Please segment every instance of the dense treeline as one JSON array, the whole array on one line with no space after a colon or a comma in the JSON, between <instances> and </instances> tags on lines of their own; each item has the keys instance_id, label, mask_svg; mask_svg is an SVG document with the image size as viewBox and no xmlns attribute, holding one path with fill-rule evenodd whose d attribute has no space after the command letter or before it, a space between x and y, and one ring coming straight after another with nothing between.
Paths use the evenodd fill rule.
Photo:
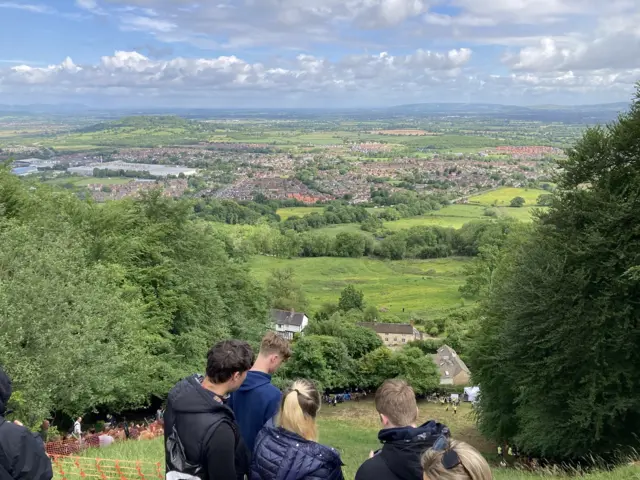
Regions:
<instances>
[{"instance_id":1,"label":"dense treeline","mask_svg":"<svg viewBox=\"0 0 640 480\"><path fill-rule=\"evenodd\" d=\"M359 232L341 232L334 236L323 232L310 232L298 233L292 230L283 230L264 224L239 228L230 233L237 247L248 255L257 254L271 255L285 258L302 257L320 257L327 256L351 258L366 256L395 260L407 258L443 258L454 255L463 256L474 256L478 254L482 245L489 242L494 242L493 238L514 227L518 222L508 217L494 222L474 221L456 229L433 226L418 226L396 232L386 232L386 237L376 240L370 235Z\"/></svg>"},{"instance_id":2,"label":"dense treeline","mask_svg":"<svg viewBox=\"0 0 640 480\"><path fill-rule=\"evenodd\" d=\"M521 451L554 459L575 460L593 455L611 459L618 453L640 447L637 434L640 426L640 216L640 85L631 111L609 126L589 129L569 153L558 181L558 190L547 200L550 207L529 230L513 230L502 242L487 249L477 258L476 290L485 294L480 308L478 334L471 351L471 369L482 390L478 410L480 430L491 438L517 445Z\"/></svg>"},{"instance_id":3,"label":"dense treeline","mask_svg":"<svg viewBox=\"0 0 640 480\"><path fill-rule=\"evenodd\" d=\"M253 280L228 240L209 225L191 221L191 203L165 199L156 192L138 201L120 201L99 205L83 202L72 194L42 185L29 186L3 169L0 175L0 362L14 378L17 392L12 406L23 421L32 424L56 410L70 416L102 407L117 410L143 406L151 396L164 396L175 380L201 369L208 348L217 338L236 337L257 341L268 325L268 302L263 287Z\"/></svg>"}]
</instances>

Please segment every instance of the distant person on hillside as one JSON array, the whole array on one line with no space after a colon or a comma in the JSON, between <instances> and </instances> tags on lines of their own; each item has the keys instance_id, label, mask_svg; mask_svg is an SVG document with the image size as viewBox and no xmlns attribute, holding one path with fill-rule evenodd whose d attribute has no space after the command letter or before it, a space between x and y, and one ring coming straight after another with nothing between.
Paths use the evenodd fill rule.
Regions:
<instances>
[{"instance_id":1,"label":"distant person on hillside","mask_svg":"<svg viewBox=\"0 0 640 480\"><path fill-rule=\"evenodd\" d=\"M75 420L72 431L72 436L77 439L80 440L82 435L82 428L81 424L82 420L82 417L79 417Z\"/></svg>"},{"instance_id":2,"label":"distant person on hillside","mask_svg":"<svg viewBox=\"0 0 640 480\"><path fill-rule=\"evenodd\" d=\"M44 446L39 437L28 430L18 422L6 421L5 416L8 412L7 407L12 391L12 382L0 366L0 479L5 480L50 480L53 476L51 462L45 452Z\"/></svg>"},{"instance_id":3,"label":"distant person on hillside","mask_svg":"<svg viewBox=\"0 0 640 480\"><path fill-rule=\"evenodd\" d=\"M469 445L463 442L458 442L442 437L436 443L433 448L426 451L422 457L423 477L424 480L492 480L493 478L491 470L486 460L479 452Z\"/></svg>"},{"instance_id":4,"label":"distant person on hillside","mask_svg":"<svg viewBox=\"0 0 640 480\"><path fill-rule=\"evenodd\" d=\"M224 404L229 394L238 389L242 385L253 362L254 358L251 348L246 342L235 340L228 340L217 343L208 352L205 376L195 375L179 381L169 393L164 417L165 427L164 433L167 480L182 479L196 477L205 480L245 480L250 472L250 453L242 439L232 410Z\"/></svg>"},{"instance_id":5,"label":"distant person on hillside","mask_svg":"<svg viewBox=\"0 0 640 480\"><path fill-rule=\"evenodd\" d=\"M412 388L404 380L394 379L385 381L375 394L375 406L378 413L383 427L378 434L378 438L383 445L381 449L376 452L371 452L370 458L361 465L356 474L355 480L422 480L423 474L421 463L421 457L424 451L432 447L435 441L441 437L445 438L449 436L449 431L447 427L434 421L430 421L420 426L416 426L418 411L415 394Z\"/></svg>"},{"instance_id":6,"label":"distant person on hillside","mask_svg":"<svg viewBox=\"0 0 640 480\"><path fill-rule=\"evenodd\" d=\"M321 405L320 394L312 382L305 380L297 380L284 394L275 424L271 422L263 428L257 438L251 470L251 480L343 480L342 463L338 452L332 448L317 443L318 435L316 417Z\"/></svg>"},{"instance_id":7,"label":"distant person on hillside","mask_svg":"<svg viewBox=\"0 0 640 480\"><path fill-rule=\"evenodd\" d=\"M41 439L43 443L46 443L48 439L48 433L50 426L50 421L45 419L42 423L40 428L38 434Z\"/></svg>"},{"instance_id":8,"label":"distant person on hillside","mask_svg":"<svg viewBox=\"0 0 640 480\"><path fill-rule=\"evenodd\" d=\"M258 356L241 387L231 394L228 404L233 410L243 438L249 450L253 451L256 437L262 428L278 411L280 405L282 392L271 383L271 377L278 369L292 355L288 341L272 332L268 332L263 339Z\"/></svg>"}]
</instances>

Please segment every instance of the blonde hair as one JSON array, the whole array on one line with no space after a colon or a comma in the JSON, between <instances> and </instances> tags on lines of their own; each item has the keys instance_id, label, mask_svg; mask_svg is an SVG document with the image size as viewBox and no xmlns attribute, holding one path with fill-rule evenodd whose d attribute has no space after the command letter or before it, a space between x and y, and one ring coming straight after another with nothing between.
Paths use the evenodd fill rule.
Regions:
<instances>
[{"instance_id":1,"label":"blonde hair","mask_svg":"<svg viewBox=\"0 0 640 480\"><path fill-rule=\"evenodd\" d=\"M406 381L397 379L391 379L385 381L377 390L375 396L375 406L378 413L385 415L394 426L399 427L410 426L416 422L418 411L414 390Z\"/></svg>"},{"instance_id":2,"label":"blonde hair","mask_svg":"<svg viewBox=\"0 0 640 480\"><path fill-rule=\"evenodd\" d=\"M422 458L422 463L425 479L432 480L492 480L493 478L491 470L485 458L475 449L466 443L449 440L444 450L436 450L430 449L425 452ZM447 470L443 462L443 456L452 449L458 456L460 463Z\"/></svg>"},{"instance_id":3,"label":"blonde hair","mask_svg":"<svg viewBox=\"0 0 640 480\"><path fill-rule=\"evenodd\" d=\"M288 360L291 356L291 348L289 342L285 339L281 337L274 332L268 332L262 339L259 353L266 356L274 354L277 354L281 356L284 361Z\"/></svg>"},{"instance_id":4,"label":"blonde hair","mask_svg":"<svg viewBox=\"0 0 640 480\"><path fill-rule=\"evenodd\" d=\"M297 380L284 392L277 423L280 427L297 434L309 441L318 441L318 434L316 420L316 415L320 408L321 400L320 394L313 383L307 380Z\"/></svg>"}]
</instances>

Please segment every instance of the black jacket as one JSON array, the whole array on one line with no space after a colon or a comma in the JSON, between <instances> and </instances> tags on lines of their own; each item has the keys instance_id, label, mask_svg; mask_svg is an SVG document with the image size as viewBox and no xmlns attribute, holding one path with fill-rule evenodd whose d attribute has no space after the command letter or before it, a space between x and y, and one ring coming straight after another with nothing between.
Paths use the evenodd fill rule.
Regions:
<instances>
[{"instance_id":1,"label":"black jacket","mask_svg":"<svg viewBox=\"0 0 640 480\"><path fill-rule=\"evenodd\" d=\"M266 426L257 437L251 469L251 480L343 480L342 463L339 455L335 449L304 439L298 435L281 428Z\"/></svg>"},{"instance_id":2,"label":"black jacket","mask_svg":"<svg viewBox=\"0 0 640 480\"><path fill-rule=\"evenodd\" d=\"M190 464L199 465L203 468L196 475L205 480L235 480L248 478L250 467L250 455L239 433L232 410L218 401L213 394L201 386L202 377L192 376L177 383L169 393L164 419L165 425L165 452L167 472L180 470L172 461L167 441L174 427L184 448L186 459Z\"/></svg>"},{"instance_id":3,"label":"black jacket","mask_svg":"<svg viewBox=\"0 0 640 480\"><path fill-rule=\"evenodd\" d=\"M11 381L0 367L0 480L50 480L53 476L51 462L45 452L43 443L37 439L35 435L26 428L5 420L6 406L11 395Z\"/></svg>"},{"instance_id":4,"label":"black jacket","mask_svg":"<svg viewBox=\"0 0 640 480\"><path fill-rule=\"evenodd\" d=\"M423 480L423 474L420 461L423 453L432 446L441 435L449 436L449 431L447 427L434 421L430 421L416 428L410 427L394 428L381 430L378 435L379 440L383 443L383 447L374 456L363 463L356 474L355 480Z\"/></svg>"}]
</instances>

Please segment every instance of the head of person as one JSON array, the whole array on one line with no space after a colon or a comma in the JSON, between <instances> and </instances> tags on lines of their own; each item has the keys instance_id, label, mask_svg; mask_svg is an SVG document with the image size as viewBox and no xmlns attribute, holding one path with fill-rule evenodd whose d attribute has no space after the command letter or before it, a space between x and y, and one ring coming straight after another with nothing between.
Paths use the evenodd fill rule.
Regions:
<instances>
[{"instance_id":1,"label":"head of person","mask_svg":"<svg viewBox=\"0 0 640 480\"><path fill-rule=\"evenodd\" d=\"M0 416L4 416L7 410L7 405L11 396L12 392L12 383L10 379L1 366L0 368Z\"/></svg>"},{"instance_id":2,"label":"head of person","mask_svg":"<svg viewBox=\"0 0 640 480\"><path fill-rule=\"evenodd\" d=\"M492 480L493 478L491 470L485 458L475 449L469 445L463 442L459 442L449 439L445 439L441 437L443 442L437 441L435 446L424 453L422 458L423 480Z\"/></svg>"},{"instance_id":3,"label":"head of person","mask_svg":"<svg viewBox=\"0 0 640 480\"><path fill-rule=\"evenodd\" d=\"M398 379L391 379L385 381L377 390L375 396L375 406L380 418L383 428L389 428L415 426L418 414L418 409L415 394L412 388L406 381Z\"/></svg>"},{"instance_id":4,"label":"head of person","mask_svg":"<svg viewBox=\"0 0 640 480\"><path fill-rule=\"evenodd\" d=\"M41 428L44 430L48 430L50 427L50 421L45 419L42 423Z\"/></svg>"},{"instance_id":5,"label":"head of person","mask_svg":"<svg viewBox=\"0 0 640 480\"><path fill-rule=\"evenodd\" d=\"M316 420L317 413L320 410L321 400L320 394L315 386L310 380L297 380L287 389L283 393L280 411L278 416L277 423L280 427L297 434L309 441L317 441L318 435Z\"/></svg>"},{"instance_id":6,"label":"head of person","mask_svg":"<svg viewBox=\"0 0 640 480\"><path fill-rule=\"evenodd\" d=\"M218 385L224 385L227 392L231 392L237 390L243 383L248 371L253 364L254 358L253 352L249 344L243 341L235 340L227 340L216 343L209 351L207 358L206 376L211 383Z\"/></svg>"},{"instance_id":7,"label":"head of person","mask_svg":"<svg viewBox=\"0 0 640 480\"><path fill-rule=\"evenodd\" d=\"M269 374L273 374L278 370L280 366L290 358L291 354L291 349L288 341L285 339L279 336L274 332L268 332L262 340L259 353L259 360L264 368Z\"/></svg>"},{"instance_id":8,"label":"head of person","mask_svg":"<svg viewBox=\"0 0 640 480\"><path fill-rule=\"evenodd\" d=\"M77 422L81 423L82 421L82 417L81 416L77 418Z\"/></svg>"}]
</instances>

